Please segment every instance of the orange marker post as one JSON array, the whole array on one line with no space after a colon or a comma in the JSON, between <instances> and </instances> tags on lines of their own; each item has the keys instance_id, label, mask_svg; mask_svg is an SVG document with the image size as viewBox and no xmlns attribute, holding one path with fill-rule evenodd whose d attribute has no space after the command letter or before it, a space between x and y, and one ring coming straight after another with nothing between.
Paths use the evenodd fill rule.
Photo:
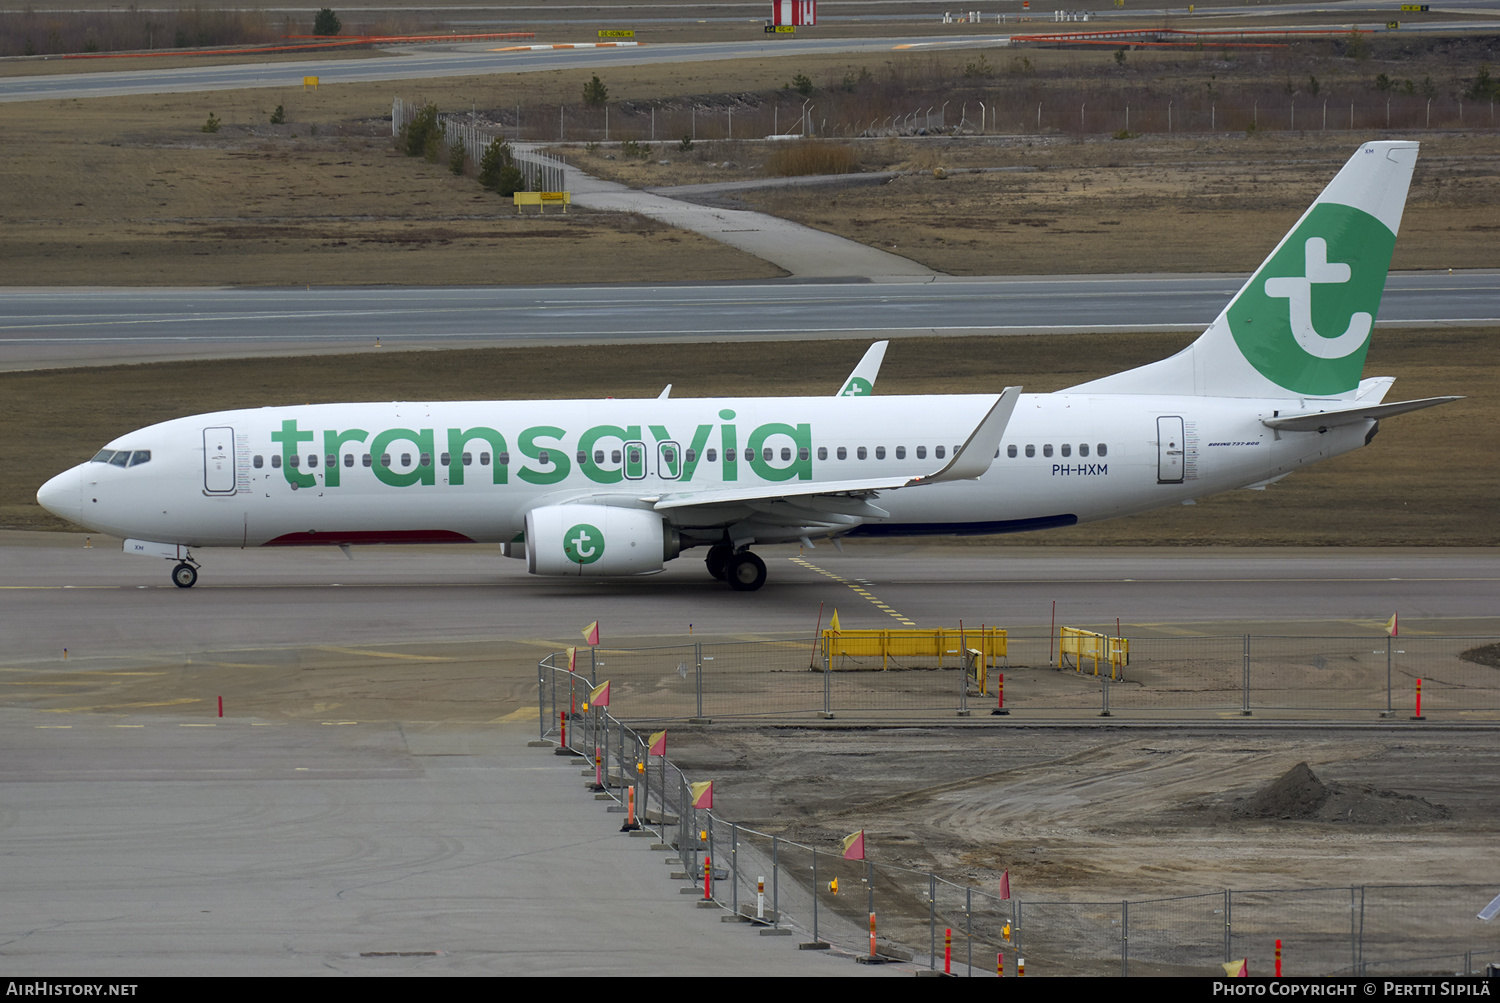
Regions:
<instances>
[{"instance_id":1,"label":"orange marker post","mask_svg":"<svg viewBox=\"0 0 1500 1003\"><path fill-rule=\"evenodd\" d=\"M1282 978L1282 941L1278 938L1275 942L1275 978Z\"/></svg>"},{"instance_id":2,"label":"orange marker post","mask_svg":"<svg viewBox=\"0 0 1500 1003\"><path fill-rule=\"evenodd\" d=\"M952 932L951 928L945 928L945 965L944 970L945 974L951 974L952 936Z\"/></svg>"},{"instance_id":3,"label":"orange marker post","mask_svg":"<svg viewBox=\"0 0 1500 1003\"><path fill-rule=\"evenodd\" d=\"M1411 719L1419 721L1425 720L1422 714L1421 704L1422 684L1422 678L1417 678L1416 683L1415 713Z\"/></svg>"},{"instance_id":4,"label":"orange marker post","mask_svg":"<svg viewBox=\"0 0 1500 1003\"><path fill-rule=\"evenodd\" d=\"M876 957L876 914L872 911L869 915L869 927L870 931L869 950L869 955L872 959Z\"/></svg>"},{"instance_id":5,"label":"orange marker post","mask_svg":"<svg viewBox=\"0 0 1500 1003\"><path fill-rule=\"evenodd\" d=\"M560 748L565 749L568 747L567 733L567 711L559 711L561 737L560 744Z\"/></svg>"},{"instance_id":6,"label":"orange marker post","mask_svg":"<svg viewBox=\"0 0 1500 1003\"><path fill-rule=\"evenodd\" d=\"M704 861L704 893L703 897L705 901L711 900L712 896L711 885L711 859L705 854Z\"/></svg>"},{"instance_id":7,"label":"orange marker post","mask_svg":"<svg viewBox=\"0 0 1500 1003\"><path fill-rule=\"evenodd\" d=\"M217 716L222 719L223 717L223 699L221 695L217 699L217 705L218 711Z\"/></svg>"},{"instance_id":8,"label":"orange marker post","mask_svg":"<svg viewBox=\"0 0 1500 1003\"><path fill-rule=\"evenodd\" d=\"M1004 977L1004 955L1002 951L997 954L997 977Z\"/></svg>"},{"instance_id":9,"label":"orange marker post","mask_svg":"<svg viewBox=\"0 0 1500 1003\"><path fill-rule=\"evenodd\" d=\"M1018 957L1017 962L1017 976L1020 977L1024 976L1025 972L1025 963L1023 957Z\"/></svg>"},{"instance_id":10,"label":"orange marker post","mask_svg":"<svg viewBox=\"0 0 1500 1003\"><path fill-rule=\"evenodd\" d=\"M997 705L996 709L992 711L992 716L1004 716L1009 714L1008 710L1004 705L1004 673L997 673Z\"/></svg>"}]
</instances>

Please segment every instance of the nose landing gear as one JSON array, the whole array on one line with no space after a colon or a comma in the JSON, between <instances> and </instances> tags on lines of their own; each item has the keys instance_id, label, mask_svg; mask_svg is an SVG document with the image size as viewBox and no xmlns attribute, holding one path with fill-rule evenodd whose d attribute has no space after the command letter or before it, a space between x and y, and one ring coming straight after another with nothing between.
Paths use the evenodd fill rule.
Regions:
<instances>
[{"instance_id":1,"label":"nose landing gear","mask_svg":"<svg viewBox=\"0 0 1500 1003\"><path fill-rule=\"evenodd\" d=\"M198 576L197 568L200 566L190 556L175 565L171 572L171 581L179 588L191 588L196 584Z\"/></svg>"}]
</instances>

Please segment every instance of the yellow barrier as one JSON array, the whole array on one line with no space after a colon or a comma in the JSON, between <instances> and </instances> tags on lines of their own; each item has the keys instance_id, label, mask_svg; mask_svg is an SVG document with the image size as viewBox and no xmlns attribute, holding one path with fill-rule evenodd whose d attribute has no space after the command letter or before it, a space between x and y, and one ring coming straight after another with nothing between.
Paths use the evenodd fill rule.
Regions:
<instances>
[{"instance_id":1,"label":"yellow barrier","mask_svg":"<svg viewBox=\"0 0 1500 1003\"><path fill-rule=\"evenodd\" d=\"M976 651L975 670L982 687L985 671L992 660L1007 657L1007 633L1004 629L983 627L977 630L942 628L926 630L824 630L822 641L824 659L831 667L835 658L882 658L882 670L889 668L890 659L936 659L937 667L942 668L944 656L948 656L961 665L966 661L965 649Z\"/></svg>"},{"instance_id":2,"label":"yellow barrier","mask_svg":"<svg viewBox=\"0 0 1500 1003\"><path fill-rule=\"evenodd\" d=\"M1083 671L1083 662L1091 659L1094 663L1094 675L1098 676L1100 662L1107 662L1111 667L1110 679L1122 678L1122 670L1129 662L1129 639L1110 636L1076 628L1062 627L1060 631L1059 650L1064 666L1069 655L1073 656L1075 671Z\"/></svg>"},{"instance_id":3,"label":"yellow barrier","mask_svg":"<svg viewBox=\"0 0 1500 1003\"><path fill-rule=\"evenodd\" d=\"M513 203L520 212L520 206L529 205L536 205L542 213L546 204L562 204L564 213L571 201L569 192L515 192L513 196Z\"/></svg>"}]
</instances>

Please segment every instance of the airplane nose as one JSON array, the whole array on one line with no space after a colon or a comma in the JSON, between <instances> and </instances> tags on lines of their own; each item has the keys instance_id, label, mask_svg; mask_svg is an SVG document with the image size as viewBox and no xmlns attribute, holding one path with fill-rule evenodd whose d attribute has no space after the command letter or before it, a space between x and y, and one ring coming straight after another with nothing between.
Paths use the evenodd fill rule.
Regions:
<instances>
[{"instance_id":1,"label":"airplane nose","mask_svg":"<svg viewBox=\"0 0 1500 1003\"><path fill-rule=\"evenodd\" d=\"M37 501L44 508L50 512L75 524L82 525L82 467L75 467L48 480L37 492Z\"/></svg>"}]
</instances>

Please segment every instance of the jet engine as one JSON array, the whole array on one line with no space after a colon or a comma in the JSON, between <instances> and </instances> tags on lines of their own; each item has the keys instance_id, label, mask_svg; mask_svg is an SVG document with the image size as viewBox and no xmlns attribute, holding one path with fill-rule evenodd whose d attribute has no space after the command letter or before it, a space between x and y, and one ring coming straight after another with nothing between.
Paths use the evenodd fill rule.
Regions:
<instances>
[{"instance_id":1,"label":"jet engine","mask_svg":"<svg viewBox=\"0 0 1500 1003\"><path fill-rule=\"evenodd\" d=\"M655 511L593 504L563 504L535 508L526 514L526 531L528 571L538 575L598 577L642 575L661 571L666 561L676 558L680 551L680 536Z\"/></svg>"}]
</instances>

